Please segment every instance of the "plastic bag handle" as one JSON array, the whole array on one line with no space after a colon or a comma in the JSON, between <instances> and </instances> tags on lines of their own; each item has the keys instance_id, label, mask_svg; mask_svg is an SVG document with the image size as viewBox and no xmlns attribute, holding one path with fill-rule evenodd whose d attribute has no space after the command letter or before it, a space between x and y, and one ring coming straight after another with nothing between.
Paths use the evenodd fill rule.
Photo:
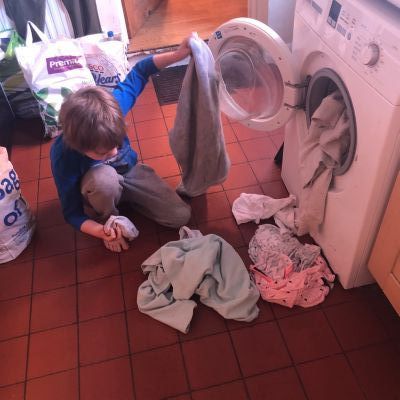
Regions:
<instances>
[{"instance_id":1,"label":"plastic bag handle","mask_svg":"<svg viewBox=\"0 0 400 400\"><path fill-rule=\"evenodd\" d=\"M32 44L33 42L32 29L34 30L42 42L49 42L49 38L45 35L45 33L40 30L32 21L27 21L26 38L26 45L28 46Z\"/></svg>"}]
</instances>

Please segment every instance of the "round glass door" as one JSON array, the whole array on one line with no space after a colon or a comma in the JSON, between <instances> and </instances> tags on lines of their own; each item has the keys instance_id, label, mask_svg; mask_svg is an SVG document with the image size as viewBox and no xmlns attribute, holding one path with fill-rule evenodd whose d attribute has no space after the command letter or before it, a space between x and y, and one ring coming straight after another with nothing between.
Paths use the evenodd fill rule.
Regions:
<instances>
[{"instance_id":1,"label":"round glass door","mask_svg":"<svg viewBox=\"0 0 400 400\"><path fill-rule=\"evenodd\" d=\"M282 77L277 66L269 55L264 55L258 44L246 38L238 37L232 37L227 40L222 47L220 54L216 60L215 68L220 82L220 102L221 110L233 119L240 121L252 119L264 119L269 118L276 114L281 106L283 101L283 89L284 85Z\"/></svg>"},{"instance_id":2,"label":"round glass door","mask_svg":"<svg viewBox=\"0 0 400 400\"><path fill-rule=\"evenodd\" d=\"M214 56L216 73L219 80L219 94L221 110L229 117L254 129L265 130L274 130L284 125L291 116L299 101L300 94L296 86L299 82L299 77L289 49L276 32L261 22L248 18L235 18L220 26L209 40L209 46Z\"/></svg>"}]
</instances>

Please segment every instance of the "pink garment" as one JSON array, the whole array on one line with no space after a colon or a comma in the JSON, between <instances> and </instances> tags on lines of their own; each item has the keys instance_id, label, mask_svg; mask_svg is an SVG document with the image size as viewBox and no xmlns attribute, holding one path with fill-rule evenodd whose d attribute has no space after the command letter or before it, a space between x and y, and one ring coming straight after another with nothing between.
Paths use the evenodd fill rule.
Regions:
<instances>
[{"instance_id":1,"label":"pink garment","mask_svg":"<svg viewBox=\"0 0 400 400\"><path fill-rule=\"evenodd\" d=\"M293 272L293 265L289 257L285 258L286 265L283 269L284 273L282 277L273 278L265 273L270 267L266 264L262 264L258 263L250 266L253 277L263 299L267 301L283 305L291 308L295 305L306 307L310 307L319 304L324 300L330 289L325 282L334 282L335 276L330 271L324 259L318 255L313 265L298 272Z\"/></svg>"}]
</instances>

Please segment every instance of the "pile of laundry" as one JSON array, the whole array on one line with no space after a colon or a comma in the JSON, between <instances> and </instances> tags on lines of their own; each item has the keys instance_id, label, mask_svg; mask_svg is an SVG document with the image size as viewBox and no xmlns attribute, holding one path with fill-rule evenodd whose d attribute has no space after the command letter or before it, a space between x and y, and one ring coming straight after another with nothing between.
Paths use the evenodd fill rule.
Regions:
<instances>
[{"instance_id":1,"label":"pile of laundry","mask_svg":"<svg viewBox=\"0 0 400 400\"><path fill-rule=\"evenodd\" d=\"M303 307L309 307L322 303L332 287L335 276L330 270L320 253L320 249L317 245L301 244L290 232L280 233L279 227L269 224L264 224L259 226L249 245L249 255L254 264L250 266L251 273L264 300L290 307L297 305Z\"/></svg>"},{"instance_id":2,"label":"pile of laundry","mask_svg":"<svg viewBox=\"0 0 400 400\"><path fill-rule=\"evenodd\" d=\"M198 231L193 231L186 227L180 229L180 240L168 242L142 263L142 271L147 275L147 280L142 283L138 289L137 298L138 309L143 313L184 333L188 332L194 310L197 305L193 297L196 293L202 303L218 312L223 318L250 322L258 316L259 310L256 304L260 295L245 266L240 256L231 245L219 236L212 234L204 236Z\"/></svg>"}]
</instances>

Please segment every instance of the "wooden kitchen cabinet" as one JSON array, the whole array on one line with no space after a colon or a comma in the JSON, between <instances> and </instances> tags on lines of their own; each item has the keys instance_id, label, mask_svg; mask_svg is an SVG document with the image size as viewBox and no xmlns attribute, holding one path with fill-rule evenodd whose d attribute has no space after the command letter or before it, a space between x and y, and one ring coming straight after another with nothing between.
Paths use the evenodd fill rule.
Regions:
<instances>
[{"instance_id":1,"label":"wooden kitchen cabinet","mask_svg":"<svg viewBox=\"0 0 400 400\"><path fill-rule=\"evenodd\" d=\"M390 197L387 208L382 221L369 261L368 266L370 271L385 294L399 315L400 315L400 173L399 173Z\"/></svg>"}]
</instances>

